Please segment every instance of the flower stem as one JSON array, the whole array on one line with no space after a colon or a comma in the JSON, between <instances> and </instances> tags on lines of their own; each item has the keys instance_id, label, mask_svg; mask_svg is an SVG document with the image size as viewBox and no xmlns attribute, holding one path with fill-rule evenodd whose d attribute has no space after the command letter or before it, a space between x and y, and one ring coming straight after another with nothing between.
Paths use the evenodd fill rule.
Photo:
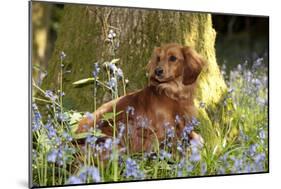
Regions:
<instances>
[{"instance_id":1,"label":"flower stem","mask_svg":"<svg viewBox=\"0 0 281 189\"><path fill-rule=\"evenodd\" d=\"M53 165L52 168L52 184L55 185L55 163L51 164Z\"/></svg>"},{"instance_id":2,"label":"flower stem","mask_svg":"<svg viewBox=\"0 0 281 189\"><path fill-rule=\"evenodd\" d=\"M94 83L94 113L96 110L96 102L97 94L96 96L97 92L97 88L96 84L97 80L95 78ZM94 114L94 132L96 128L96 114Z\"/></svg>"},{"instance_id":3,"label":"flower stem","mask_svg":"<svg viewBox=\"0 0 281 189\"><path fill-rule=\"evenodd\" d=\"M126 84L124 79L124 75L122 78L123 92L124 97L126 94Z\"/></svg>"}]
</instances>

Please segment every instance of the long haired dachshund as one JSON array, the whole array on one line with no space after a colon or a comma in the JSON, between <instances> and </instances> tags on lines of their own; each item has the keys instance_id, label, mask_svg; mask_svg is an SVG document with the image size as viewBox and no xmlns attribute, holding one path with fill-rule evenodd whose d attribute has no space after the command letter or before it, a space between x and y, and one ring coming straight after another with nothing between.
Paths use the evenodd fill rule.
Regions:
<instances>
[{"instance_id":1,"label":"long haired dachshund","mask_svg":"<svg viewBox=\"0 0 281 189\"><path fill-rule=\"evenodd\" d=\"M95 111L92 116L84 117L79 123L77 133L85 132L90 128L94 127L98 128L106 135L112 137L114 132L116 137L121 129L119 125L125 125L125 131L120 144L125 146L125 141L129 142L131 152L151 151L155 140L162 141L165 137L165 131L168 127L173 129L176 136L180 137L184 127L189 123L196 114L196 109L194 105L194 97L197 78L203 68L204 62L200 56L195 51L189 47L176 44L168 44L155 48L151 58L147 66L150 80L148 86L141 90L134 92L111 101L104 104ZM113 112L114 110L117 114L115 121L117 128L115 132L109 122L103 119L104 113ZM189 139L194 139L201 140L201 137L192 130L189 135Z\"/></svg>"}]
</instances>

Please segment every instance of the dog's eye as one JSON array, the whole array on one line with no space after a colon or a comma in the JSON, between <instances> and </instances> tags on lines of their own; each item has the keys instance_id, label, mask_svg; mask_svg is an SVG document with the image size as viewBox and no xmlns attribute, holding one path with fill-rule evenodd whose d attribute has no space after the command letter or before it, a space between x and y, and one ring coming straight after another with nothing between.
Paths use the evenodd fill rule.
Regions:
<instances>
[{"instance_id":1,"label":"dog's eye","mask_svg":"<svg viewBox=\"0 0 281 189\"><path fill-rule=\"evenodd\" d=\"M161 61L160 60L160 57L158 55L157 57L157 62Z\"/></svg>"},{"instance_id":2,"label":"dog's eye","mask_svg":"<svg viewBox=\"0 0 281 189\"><path fill-rule=\"evenodd\" d=\"M170 59L168 60L173 62L177 60L178 59L174 56L170 56L169 58Z\"/></svg>"}]
</instances>

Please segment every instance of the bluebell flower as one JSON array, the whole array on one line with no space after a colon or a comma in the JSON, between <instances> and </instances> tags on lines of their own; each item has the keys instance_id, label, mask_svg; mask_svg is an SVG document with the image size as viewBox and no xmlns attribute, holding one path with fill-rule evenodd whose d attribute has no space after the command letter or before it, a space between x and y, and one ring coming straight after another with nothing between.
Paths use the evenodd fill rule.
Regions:
<instances>
[{"instance_id":1,"label":"bluebell flower","mask_svg":"<svg viewBox=\"0 0 281 189\"><path fill-rule=\"evenodd\" d=\"M117 72L117 68L115 64L111 63L109 63L108 66L111 72L114 74Z\"/></svg>"},{"instance_id":2,"label":"bluebell flower","mask_svg":"<svg viewBox=\"0 0 281 189\"><path fill-rule=\"evenodd\" d=\"M219 173L217 174L225 174L226 173L225 168L221 167L220 167L217 172Z\"/></svg>"},{"instance_id":3,"label":"bluebell flower","mask_svg":"<svg viewBox=\"0 0 281 189\"><path fill-rule=\"evenodd\" d=\"M251 145L250 146L249 151L249 155L252 156L256 153L256 150L258 146L257 144L253 144Z\"/></svg>"},{"instance_id":4,"label":"bluebell flower","mask_svg":"<svg viewBox=\"0 0 281 189\"><path fill-rule=\"evenodd\" d=\"M110 138L108 138L105 140L104 147L109 150L110 149L112 149L112 139Z\"/></svg>"},{"instance_id":5,"label":"bluebell flower","mask_svg":"<svg viewBox=\"0 0 281 189\"><path fill-rule=\"evenodd\" d=\"M101 180L100 174L98 169L95 167L88 167L87 170L88 175L91 177L93 182L100 182Z\"/></svg>"},{"instance_id":6,"label":"bluebell flower","mask_svg":"<svg viewBox=\"0 0 281 189\"><path fill-rule=\"evenodd\" d=\"M168 159L170 159L172 156L172 154L162 149L161 151L160 149L160 154L159 152L160 158L161 160Z\"/></svg>"},{"instance_id":7,"label":"bluebell flower","mask_svg":"<svg viewBox=\"0 0 281 189\"><path fill-rule=\"evenodd\" d=\"M67 132L63 132L62 137L67 141L71 142L73 139L71 135Z\"/></svg>"},{"instance_id":8,"label":"bluebell flower","mask_svg":"<svg viewBox=\"0 0 281 189\"><path fill-rule=\"evenodd\" d=\"M51 126L48 130L48 136L50 139L56 136L56 130L52 127Z\"/></svg>"},{"instance_id":9,"label":"bluebell flower","mask_svg":"<svg viewBox=\"0 0 281 189\"><path fill-rule=\"evenodd\" d=\"M255 69L259 68L262 64L264 60L263 58L259 58L255 60L253 64L252 68Z\"/></svg>"},{"instance_id":10,"label":"bluebell flower","mask_svg":"<svg viewBox=\"0 0 281 189\"><path fill-rule=\"evenodd\" d=\"M97 78L98 75L100 71L100 68L98 63L95 63L94 65L94 69L92 73L93 77L96 78Z\"/></svg>"},{"instance_id":11,"label":"bluebell flower","mask_svg":"<svg viewBox=\"0 0 281 189\"><path fill-rule=\"evenodd\" d=\"M88 120L92 122L94 119L94 115L92 113L88 112L87 113L86 111L85 116Z\"/></svg>"},{"instance_id":12,"label":"bluebell flower","mask_svg":"<svg viewBox=\"0 0 281 189\"><path fill-rule=\"evenodd\" d=\"M196 150L195 152L192 152L190 158L189 158L191 162L197 162L201 160L201 157L200 152L199 154Z\"/></svg>"},{"instance_id":13,"label":"bluebell flower","mask_svg":"<svg viewBox=\"0 0 281 189\"><path fill-rule=\"evenodd\" d=\"M260 139L264 140L266 137L265 130L261 129L259 133L259 135Z\"/></svg>"},{"instance_id":14,"label":"bluebell flower","mask_svg":"<svg viewBox=\"0 0 281 189\"><path fill-rule=\"evenodd\" d=\"M118 137L117 137L113 140L113 144L116 146L120 143L121 139ZM115 157L113 155L115 154L112 154L112 159Z\"/></svg>"},{"instance_id":15,"label":"bluebell flower","mask_svg":"<svg viewBox=\"0 0 281 189\"><path fill-rule=\"evenodd\" d=\"M72 155L76 153L76 148L72 147L70 147L66 144L65 146L61 147L61 148L65 154L69 154ZM67 158L67 157L64 156L64 158L68 159Z\"/></svg>"},{"instance_id":16,"label":"bluebell flower","mask_svg":"<svg viewBox=\"0 0 281 189\"><path fill-rule=\"evenodd\" d=\"M200 161L201 157L200 150L198 149L202 148L202 144L199 144L201 143L197 140L190 140L191 150L191 154L189 158L191 162L196 162Z\"/></svg>"},{"instance_id":17,"label":"bluebell flower","mask_svg":"<svg viewBox=\"0 0 281 189\"><path fill-rule=\"evenodd\" d=\"M232 172L234 173L241 172L243 167L243 159L239 159L236 157L231 157L231 158L233 161L233 165Z\"/></svg>"},{"instance_id":18,"label":"bluebell flower","mask_svg":"<svg viewBox=\"0 0 281 189\"><path fill-rule=\"evenodd\" d=\"M249 163L245 165L244 168L243 172L245 173L249 173L253 171L252 165Z\"/></svg>"},{"instance_id":19,"label":"bluebell flower","mask_svg":"<svg viewBox=\"0 0 281 189\"><path fill-rule=\"evenodd\" d=\"M82 167L77 178L78 178L84 183L86 183L88 179L91 179L92 182L100 182L101 180L99 170L95 167L93 166L89 167L83 166L85 167Z\"/></svg>"},{"instance_id":20,"label":"bluebell flower","mask_svg":"<svg viewBox=\"0 0 281 189\"><path fill-rule=\"evenodd\" d=\"M47 131L48 138L50 139L54 137L56 137L57 133L53 126L51 121L49 119L47 123L45 126L45 127Z\"/></svg>"},{"instance_id":21,"label":"bluebell flower","mask_svg":"<svg viewBox=\"0 0 281 189\"><path fill-rule=\"evenodd\" d=\"M175 137L175 131L174 127L170 127L166 129L166 134L167 138L169 138L170 139Z\"/></svg>"},{"instance_id":22,"label":"bluebell flower","mask_svg":"<svg viewBox=\"0 0 281 189\"><path fill-rule=\"evenodd\" d=\"M115 89L117 86L117 82L115 78L113 76L108 82L107 84L110 89L115 90Z\"/></svg>"},{"instance_id":23,"label":"bluebell flower","mask_svg":"<svg viewBox=\"0 0 281 189\"><path fill-rule=\"evenodd\" d=\"M136 118L137 122L137 127L144 128L148 128L151 122L152 121L147 119L149 118L141 116L137 116Z\"/></svg>"},{"instance_id":24,"label":"bluebell flower","mask_svg":"<svg viewBox=\"0 0 281 189\"><path fill-rule=\"evenodd\" d=\"M64 122L68 120L68 115L66 113L58 112L55 114L58 120L59 121L60 121Z\"/></svg>"},{"instance_id":25,"label":"bluebell flower","mask_svg":"<svg viewBox=\"0 0 281 189\"><path fill-rule=\"evenodd\" d=\"M36 160L38 155L36 150L34 149L32 149L32 160Z\"/></svg>"},{"instance_id":26,"label":"bluebell flower","mask_svg":"<svg viewBox=\"0 0 281 189\"><path fill-rule=\"evenodd\" d=\"M199 104L200 109L201 108L205 108L206 107L206 103L205 103L201 101Z\"/></svg>"},{"instance_id":27,"label":"bluebell flower","mask_svg":"<svg viewBox=\"0 0 281 189\"><path fill-rule=\"evenodd\" d=\"M257 78L253 78L252 80L252 84L257 88L261 87L262 85L261 81Z\"/></svg>"},{"instance_id":28,"label":"bluebell flower","mask_svg":"<svg viewBox=\"0 0 281 189\"><path fill-rule=\"evenodd\" d=\"M182 175L184 167L186 166L186 162L185 158L183 158L178 162L180 163L176 164L176 168L178 169L177 175L180 177L184 176Z\"/></svg>"},{"instance_id":29,"label":"bluebell flower","mask_svg":"<svg viewBox=\"0 0 281 189\"><path fill-rule=\"evenodd\" d=\"M108 36L107 36L109 41L111 41L116 37L116 33L111 29L108 34Z\"/></svg>"},{"instance_id":30,"label":"bluebell flower","mask_svg":"<svg viewBox=\"0 0 281 189\"><path fill-rule=\"evenodd\" d=\"M134 115L134 112L135 110L133 106L128 106L126 110L126 113L129 115Z\"/></svg>"},{"instance_id":31,"label":"bluebell flower","mask_svg":"<svg viewBox=\"0 0 281 189\"><path fill-rule=\"evenodd\" d=\"M57 137L55 137L53 141L54 143L54 145L58 146L62 144L61 138Z\"/></svg>"},{"instance_id":32,"label":"bluebell flower","mask_svg":"<svg viewBox=\"0 0 281 189\"><path fill-rule=\"evenodd\" d=\"M54 102L58 97L52 92L54 91L48 90L45 91L45 96L50 99L50 100Z\"/></svg>"},{"instance_id":33,"label":"bluebell flower","mask_svg":"<svg viewBox=\"0 0 281 189\"><path fill-rule=\"evenodd\" d=\"M58 150L58 158L62 158L61 159L63 158L63 154L64 154L62 146L60 146L60 148Z\"/></svg>"},{"instance_id":34,"label":"bluebell flower","mask_svg":"<svg viewBox=\"0 0 281 189\"><path fill-rule=\"evenodd\" d=\"M62 52L61 50L60 57L61 61L63 61L65 59L66 55L63 50Z\"/></svg>"},{"instance_id":35,"label":"bluebell flower","mask_svg":"<svg viewBox=\"0 0 281 189\"><path fill-rule=\"evenodd\" d=\"M265 171L265 154L263 153L256 155L256 157L254 157L255 164L254 162L255 167L254 171L259 171L257 172L264 171Z\"/></svg>"},{"instance_id":36,"label":"bluebell flower","mask_svg":"<svg viewBox=\"0 0 281 189\"><path fill-rule=\"evenodd\" d=\"M201 141L197 139L194 139L190 140L190 142L191 148L195 148L200 149L204 146L203 145Z\"/></svg>"},{"instance_id":37,"label":"bluebell flower","mask_svg":"<svg viewBox=\"0 0 281 189\"><path fill-rule=\"evenodd\" d=\"M219 158L219 159L225 163L226 161L227 163L228 155L227 153L225 154Z\"/></svg>"},{"instance_id":38,"label":"bluebell flower","mask_svg":"<svg viewBox=\"0 0 281 189\"><path fill-rule=\"evenodd\" d=\"M249 137L245 134L244 133L242 130L239 130L239 135L243 141L248 141L249 139Z\"/></svg>"},{"instance_id":39,"label":"bluebell flower","mask_svg":"<svg viewBox=\"0 0 281 189\"><path fill-rule=\"evenodd\" d=\"M192 117L191 122L192 126L195 127L199 125L201 123L194 117Z\"/></svg>"},{"instance_id":40,"label":"bluebell flower","mask_svg":"<svg viewBox=\"0 0 281 189\"><path fill-rule=\"evenodd\" d=\"M59 92L60 96L63 96L61 97L65 96L65 92L61 91L63 92Z\"/></svg>"},{"instance_id":41,"label":"bluebell flower","mask_svg":"<svg viewBox=\"0 0 281 189\"><path fill-rule=\"evenodd\" d=\"M146 160L150 159L155 160L157 159L157 154L154 152L144 152L144 159Z\"/></svg>"},{"instance_id":42,"label":"bluebell flower","mask_svg":"<svg viewBox=\"0 0 281 189\"><path fill-rule=\"evenodd\" d=\"M207 172L207 165L204 161L202 164L201 162L201 175L205 175Z\"/></svg>"},{"instance_id":43,"label":"bluebell flower","mask_svg":"<svg viewBox=\"0 0 281 189\"><path fill-rule=\"evenodd\" d=\"M185 126L182 132L182 139L186 141L190 140L189 139L189 135L191 132L192 130L193 132L193 127L189 126Z\"/></svg>"},{"instance_id":44,"label":"bluebell flower","mask_svg":"<svg viewBox=\"0 0 281 189\"><path fill-rule=\"evenodd\" d=\"M34 132L39 130L41 126L41 118L42 118L40 113L38 109L36 104L34 102L32 105L33 116L32 119L32 131Z\"/></svg>"},{"instance_id":45,"label":"bluebell flower","mask_svg":"<svg viewBox=\"0 0 281 189\"><path fill-rule=\"evenodd\" d=\"M194 170L194 166L193 165L189 165L186 167L186 171L189 173L193 171Z\"/></svg>"},{"instance_id":46,"label":"bluebell flower","mask_svg":"<svg viewBox=\"0 0 281 189\"><path fill-rule=\"evenodd\" d=\"M142 179L144 178L144 174L139 169L139 167L135 160L134 160L130 158L129 157L126 161L126 165L124 174L126 178L128 178L132 177L134 179Z\"/></svg>"},{"instance_id":47,"label":"bluebell flower","mask_svg":"<svg viewBox=\"0 0 281 189\"><path fill-rule=\"evenodd\" d=\"M111 40L113 39L113 36L110 32L108 35L108 39Z\"/></svg>"},{"instance_id":48,"label":"bluebell flower","mask_svg":"<svg viewBox=\"0 0 281 189\"><path fill-rule=\"evenodd\" d=\"M87 168L86 167L82 167L78 176L82 181L84 183L88 182L87 181L88 176L87 172Z\"/></svg>"},{"instance_id":49,"label":"bluebell flower","mask_svg":"<svg viewBox=\"0 0 281 189\"><path fill-rule=\"evenodd\" d=\"M54 149L50 151L47 156L47 161L50 162L55 163L57 159L58 154L58 150L56 149Z\"/></svg>"},{"instance_id":50,"label":"bluebell flower","mask_svg":"<svg viewBox=\"0 0 281 189\"><path fill-rule=\"evenodd\" d=\"M32 110L37 111L38 111L38 107L37 107L36 103L32 103Z\"/></svg>"},{"instance_id":51,"label":"bluebell flower","mask_svg":"<svg viewBox=\"0 0 281 189\"><path fill-rule=\"evenodd\" d=\"M94 145L93 143L92 147L95 147L96 152L101 153L103 152L104 148L104 144L100 143L98 143L94 146ZM114 141L113 142L114 144Z\"/></svg>"},{"instance_id":52,"label":"bluebell flower","mask_svg":"<svg viewBox=\"0 0 281 189\"><path fill-rule=\"evenodd\" d=\"M259 96L256 98L257 103L261 106L263 106L267 105L267 100L266 99Z\"/></svg>"},{"instance_id":53,"label":"bluebell flower","mask_svg":"<svg viewBox=\"0 0 281 189\"><path fill-rule=\"evenodd\" d=\"M62 146L60 146L57 153L57 161L59 162L60 160L60 163L58 164L62 165L63 161L66 159L64 150Z\"/></svg>"},{"instance_id":54,"label":"bluebell flower","mask_svg":"<svg viewBox=\"0 0 281 189\"><path fill-rule=\"evenodd\" d=\"M163 126L165 129L165 138L161 143L166 146L171 147L173 146L173 140L172 140L175 136L175 134L174 127L170 125L170 123L169 122L165 122Z\"/></svg>"},{"instance_id":55,"label":"bluebell flower","mask_svg":"<svg viewBox=\"0 0 281 189\"><path fill-rule=\"evenodd\" d=\"M255 163L257 164L264 161L266 156L265 153L259 153L261 154L257 154L254 158Z\"/></svg>"},{"instance_id":56,"label":"bluebell flower","mask_svg":"<svg viewBox=\"0 0 281 189\"><path fill-rule=\"evenodd\" d=\"M88 144L92 146L93 147L94 146L96 141L97 141L97 138L95 137L96 136L88 135L86 139L86 144Z\"/></svg>"},{"instance_id":57,"label":"bluebell flower","mask_svg":"<svg viewBox=\"0 0 281 189\"><path fill-rule=\"evenodd\" d=\"M121 139L124 133L125 129L125 124L121 122L119 122L119 127L118 138Z\"/></svg>"},{"instance_id":58,"label":"bluebell flower","mask_svg":"<svg viewBox=\"0 0 281 189\"><path fill-rule=\"evenodd\" d=\"M180 123L181 119L179 115L177 114L175 117L175 123L178 124Z\"/></svg>"},{"instance_id":59,"label":"bluebell flower","mask_svg":"<svg viewBox=\"0 0 281 189\"><path fill-rule=\"evenodd\" d=\"M117 68L116 72L118 79L122 79L123 77L123 71L119 68Z\"/></svg>"},{"instance_id":60,"label":"bluebell flower","mask_svg":"<svg viewBox=\"0 0 281 189\"><path fill-rule=\"evenodd\" d=\"M81 184L86 183L82 181L79 177L75 176L71 176L66 182L66 184Z\"/></svg>"},{"instance_id":61,"label":"bluebell flower","mask_svg":"<svg viewBox=\"0 0 281 189\"><path fill-rule=\"evenodd\" d=\"M186 159L184 158L182 158L179 162L177 166L180 170L181 169L185 167L186 163Z\"/></svg>"},{"instance_id":62,"label":"bluebell flower","mask_svg":"<svg viewBox=\"0 0 281 189\"><path fill-rule=\"evenodd\" d=\"M183 154L184 150L182 145L183 144L178 142L177 144L177 148L176 148L179 152Z\"/></svg>"}]
</instances>

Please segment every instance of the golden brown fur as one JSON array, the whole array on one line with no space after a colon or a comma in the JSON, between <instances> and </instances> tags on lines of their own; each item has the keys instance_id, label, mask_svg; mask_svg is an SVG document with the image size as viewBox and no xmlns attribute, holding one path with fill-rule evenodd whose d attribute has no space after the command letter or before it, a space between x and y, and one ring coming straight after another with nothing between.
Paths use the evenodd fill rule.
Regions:
<instances>
[{"instance_id":1,"label":"golden brown fur","mask_svg":"<svg viewBox=\"0 0 281 189\"><path fill-rule=\"evenodd\" d=\"M200 57L193 49L176 44L169 44L155 48L152 56L147 66L150 80L149 85L143 89L119 98L104 104L93 113L95 120L84 118L80 121L77 133L86 132L89 127L95 126L102 130L107 136L113 136L113 131L106 121L102 121L103 113L112 112L115 105L117 112L121 112L116 118L117 127L119 122L125 123L126 127L123 141L130 141L130 151L139 152L143 149L150 152L155 136L161 142L165 137L165 130L164 125L170 127L174 127L177 136L179 137L184 127L196 113L193 101L197 78L200 73L204 63ZM190 135L191 138L200 138L193 130ZM134 108L134 112L126 113L129 106ZM177 115L181 117L180 121L174 122Z\"/></svg>"}]
</instances>

